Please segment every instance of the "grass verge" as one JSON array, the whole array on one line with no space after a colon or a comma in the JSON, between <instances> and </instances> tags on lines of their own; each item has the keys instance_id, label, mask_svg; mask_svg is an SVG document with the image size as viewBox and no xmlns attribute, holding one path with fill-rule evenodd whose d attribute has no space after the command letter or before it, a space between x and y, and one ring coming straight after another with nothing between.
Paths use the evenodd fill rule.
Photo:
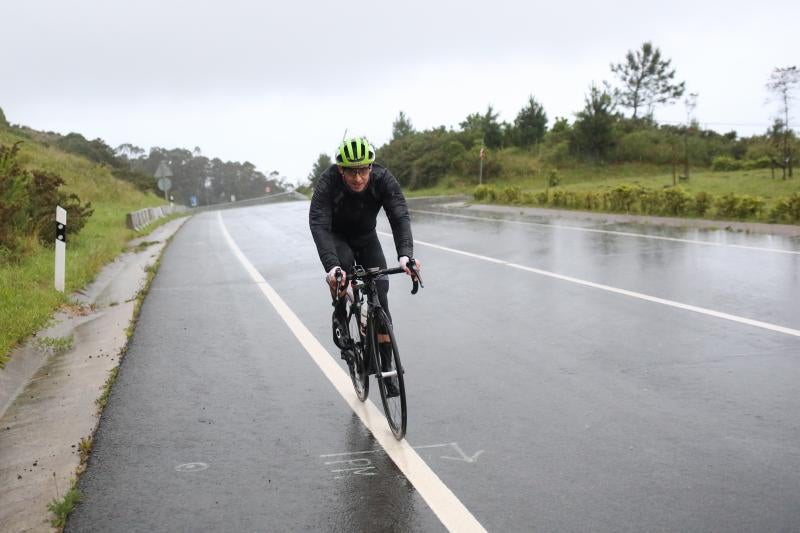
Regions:
<instances>
[{"instance_id":1,"label":"grass verge","mask_svg":"<svg viewBox=\"0 0 800 533\"><path fill-rule=\"evenodd\" d=\"M74 338L73 334L68 336L55 338L51 337L45 337L37 339L35 343L38 348L42 350L48 350L55 354L61 354L71 350L74 345Z\"/></svg>"},{"instance_id":2,"label":"grass verge","mask_svg":"<svg viewBox=\"0 0 800 533\"><path fill-rule=\"evenodd\" d=\"M67 294L90 283L101 269L125 249L128 241L148 233L158 226L182 215L177 215L160 220L139 232L128 229L125 222L126 213L147 207L162 205L165 201L152 194L144 194L128 183L114 178L108 168L33 141L0 128L0 143L8 145L21 140L20 163L27 168L54 172L65 178L65 192L77 194L83 201L91 201L95 212L78 235L69 235L66 254L66 286L63 294L54 289L54 248L30 241L24 256L0 258L0 370L9 359L9 353L21 341L45 326L59 307L69 304Z\"/></svg>"},{"instance_id":3,"label":"grass verge","mask_svg":"<svg viewBox=\"0 0 800 533\"><path fill-rule=\"evenodd\" d=\"M446 176L437 186L406 192L409 197L463 194L474 196L477 202L511 205L535 206L598 212L625 213L719 220L735 220L755 222L774 222L794 224L799 220L797 198L800 193L800 180L773 178L769 169L734 171L715 171L694 169L688 180L674 179L670 168L638 164L597 166L579 165L557 169L532 167L525 171L519 169L484 179L483 188L477 187L477 179L469 180L456 176ZM625 205L621 207L613 201L606 201L628 186L643 191L643 201L651 204L663 195L687 205L644 205L637 199L632 206ZM697 209L688 209L687 203L697 202Z\"/></svg>"},{"instance_id":4,"label":"grass verge","mask_svg":"<svg viewBox=\"0 0 800 533\"><path fill-rule=\"evenodd\" d=\"M69 490L65 494L61 499L56 498L48 504L48 510L54 515L50 522L53 527L60 531L65 527L67 518L74 508L82 499L82 495L77 488L77 479L74 479Z\"/></svg>"}]
</instances>

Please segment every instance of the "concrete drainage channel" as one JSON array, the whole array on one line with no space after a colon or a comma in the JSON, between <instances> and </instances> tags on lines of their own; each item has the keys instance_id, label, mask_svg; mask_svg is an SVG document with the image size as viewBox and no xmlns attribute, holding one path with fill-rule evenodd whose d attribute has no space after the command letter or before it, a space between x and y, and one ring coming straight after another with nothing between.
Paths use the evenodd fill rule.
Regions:
<instances>
[{"instance_id":1,"label":"concrete drainage channel","mask_svg":"<svg viewBox=\"0 0 800 533\"><path fill-rule=\"evenodd\" d=\"M52 326L40 332L11 354L11 360L0 373L0 518L0 531L48 531L54 515L48 509L49 503L64 501L91 450L91 441L98 424L102 401L107 392L110 375L115 373L127 345L128 331L134 316L137 297L146 287L149 272L153 269L169 239L185 222L184 218L170 221L149 235L130 241L130 250L105 267L90 286L72 295L73 305L57 313Z\"/></svg>"}]
</instances>

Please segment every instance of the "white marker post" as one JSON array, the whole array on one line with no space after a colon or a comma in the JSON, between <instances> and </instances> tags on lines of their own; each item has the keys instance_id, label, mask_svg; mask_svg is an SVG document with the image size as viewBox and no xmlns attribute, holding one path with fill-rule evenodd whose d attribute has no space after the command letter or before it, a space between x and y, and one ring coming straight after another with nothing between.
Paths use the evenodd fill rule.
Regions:
<instances>
[{"instance_id":1,"label":"white marker post","mask_svg":"<svg viewBox=\"0 0 800 533\"><path fill-rule=\"evenodd\" d=\"M67 211L57 205L56 210L56 229L55 252L55 289L63 293L65 289L65 260L66 238L66 231Z\"/></svg>"}]
</instances>

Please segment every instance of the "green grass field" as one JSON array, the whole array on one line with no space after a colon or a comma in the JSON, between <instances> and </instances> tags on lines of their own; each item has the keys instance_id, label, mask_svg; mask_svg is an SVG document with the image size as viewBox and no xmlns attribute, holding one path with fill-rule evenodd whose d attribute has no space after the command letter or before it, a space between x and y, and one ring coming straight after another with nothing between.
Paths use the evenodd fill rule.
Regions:
<instances>
[{"instance_id":1,"label":"green grass field","mask_svg":"<svg viewBox=\"0 0 800 533\"><path fill-rule=\"evenodd\" d=\"M82 201L91 201L95 211L79 235L68 236L66 271L66 294L84 286L93 280L101 268L121 252L127 242L139 234L126 228L125 217L128 212L151 206L161 205L165 202L156 196L142 193L129 184L114 178L106 167L43 145L0 128L0 143L8 146L22 140L20 161L26 168L46 170L59 174L66 182L64 189L79 196ZM56 309L67 301L67 297L54 290L54 249L30 241L25 256L0 265L0 367L5 362L10 351L16 344L48 323Z\"/></svg>"},{"instance_id":2,"label":"green grass field","mask_svg":"<svg viewBox=\"0 0 800 533\"><path fill-rule=\"evenodd\" d=\"M771 170L726 171L716 172L706 169L690 168L690 179L685 181L677 180L679 185L692 194L702 191L718 196L730 193L763 197L770 208L776 199L800 192L800 175L784 180L778 172L775 179L771 178ZM573 165L556 169L559 187L566 190L582 191L610 189L620 184L637 184L643 187L658 189L673 186L673 176L671 167L626 163L628 164L598 166L586 165ZM520 187L523 191L538 192L548 189L547 176L554 167L542 167L536 159L529 155L522 154L517 150L510 150L499 155L503 170L499 176L487 175L482 183L501 189L507 187ZM435 187L405 192L410 197L437 195L462 194L470 195L478 184L478 177L468 178L456 176L448 176ZM682 174L682 168L678 168L678 175Z\"/></svg>"}]
</instances>

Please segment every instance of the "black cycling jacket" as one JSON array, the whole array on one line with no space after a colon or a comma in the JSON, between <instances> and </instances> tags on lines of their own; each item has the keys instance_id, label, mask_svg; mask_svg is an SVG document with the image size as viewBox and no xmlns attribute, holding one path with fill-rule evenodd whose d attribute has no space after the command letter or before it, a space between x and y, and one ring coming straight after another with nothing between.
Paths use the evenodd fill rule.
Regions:
<instances>
[{"instance_id":1,"label":"black cycling jacket","mask_svg":"<svg viewBox=\"0 0 800 533\"><path fill-rule=\"evenodd\" d=\"M309 225L321 260L326 272L340 264L332 234L338 234L349 240L356 240L375 231L378 212L383 206L391 226L398 257L404 256L413 257L413 240L411 231L410 218L405 198L396 179L389 170L374 163L367 188L359 193L352 192L344 182L336 165L329 167L320 177L314 191L309 212Z\"/></svg>"}]
</instances>

